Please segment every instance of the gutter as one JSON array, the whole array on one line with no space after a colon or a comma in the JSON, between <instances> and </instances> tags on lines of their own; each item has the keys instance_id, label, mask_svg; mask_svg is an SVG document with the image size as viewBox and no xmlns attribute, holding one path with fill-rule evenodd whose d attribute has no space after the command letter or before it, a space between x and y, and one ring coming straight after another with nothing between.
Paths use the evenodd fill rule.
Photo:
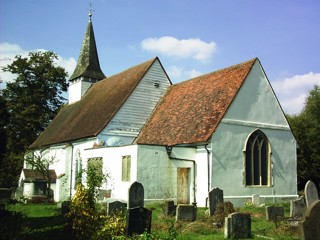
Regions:
<instances>
[{"instance_id":1,"label":"gutter","mask_svg":"<svg viewBox=\"0 0 320 240\"><path fill-rule=\"evenodd\" d=\"M208 186L207 191L209 195L210 189L210 152L207 147L209 145L207 144L203 146L205 147L204 148L206 149L207 153L207 174L208 184L207 182ZM208 205L209 198L207 196L206 201L206 208Z\"/></svg>"}]
</instances>

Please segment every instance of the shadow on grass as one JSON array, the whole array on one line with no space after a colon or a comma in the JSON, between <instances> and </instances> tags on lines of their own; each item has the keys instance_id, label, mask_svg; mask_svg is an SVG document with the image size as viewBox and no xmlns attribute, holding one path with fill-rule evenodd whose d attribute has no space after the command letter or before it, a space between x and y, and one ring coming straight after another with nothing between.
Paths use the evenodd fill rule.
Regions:
<instances>
[{"instance_id":1,"label":"shadow on grass","mask_svg":"<svg viewBox=\"0 0 320 240\"><path fill-rule=\"evenodd\" d=\"M20 213L5 211L0 212L1 217L0 224L0 240L5 239L22 239L27 240L48 239L46 240L55 239L75 239L72 235L72 231L66 220L63 216L59 215L47 217L25 217Z\"/></svg>"}]
</instances>

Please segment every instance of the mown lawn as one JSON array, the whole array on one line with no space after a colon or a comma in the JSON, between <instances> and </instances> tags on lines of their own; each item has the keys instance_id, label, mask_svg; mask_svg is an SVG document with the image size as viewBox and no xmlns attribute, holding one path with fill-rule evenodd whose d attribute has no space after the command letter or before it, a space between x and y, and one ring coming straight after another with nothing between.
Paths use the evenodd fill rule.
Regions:
<instances>
[{"instance_id":1,"label":"mown lawn","mask_svg":"<svg viewBox=\"0 0 320 240\"><path fill-rule=\"evenodd\" d=\"M10 216L1 216L0 223L0 239L74 239L70 227L68 227L66 219L61 215L59 210L56 205L32 204L17 204L13 205L6 205L6 210L10 212ZM152 234L153 238L141 238L144 239L173 239L175 235L177 240L199 239L203 240L210 239L224 239L224 228L217 228L213 226L214 218L205 214L206 208L198 208L197 216L197 220L193 222L176 222L174 217L164 216L161 204L154 204L145 206L153 211L152 216ZM266 221L265 212L265 207L244 207L235 210L241 212L246 212L251 214L252 224L252 231L253 239L281 239L285 240L294 239L298 239L298 228L290 226L288 223L281 221L275 222L270 222ZM289 208L286 204L285 210L287 218L289 214Z\"/></svg>"}]
</instances>

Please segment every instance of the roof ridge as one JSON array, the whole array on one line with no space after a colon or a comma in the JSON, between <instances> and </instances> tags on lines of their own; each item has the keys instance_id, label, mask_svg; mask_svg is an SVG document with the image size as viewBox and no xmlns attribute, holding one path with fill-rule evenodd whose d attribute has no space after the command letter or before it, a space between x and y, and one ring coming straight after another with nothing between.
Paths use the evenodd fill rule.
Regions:
<instances>
[{"instance_id":1,"label":"roof ridge","mask_svg":"<svg viewBox=\"0 0 320 240\"><path fill-rule=\"evenodd\" d=\"M139 64L137 64L126 69L121 71L109 76L108 78L110 78L121 74L125 72L133 69L148 63L149 61L151 66L153 62L157 59L159 58L157 57L153 57L155 58L152 58L146 61Z\"/></svg>"},{"instance_id":2,"label":"roof ridge","mask_svg":"<svg viewBox=\"0 0 320 240\"><path fill-rule=\"evenodd\" d=\"M212 72L206 73L199 76L195 77L185 80L182 81L172 85L173 86L174 86L186 83L187 82L192 81L199 78L204 78L208 76L209 75L218 73L229 69L230 70L234 68L243 66L244 65L248 64L252 62L253 64L256 60L260 60L256 57L249 60L236 64L231 65L227 67L221 68L223 69L218 69Z\"/></svg>"}]
</instances>

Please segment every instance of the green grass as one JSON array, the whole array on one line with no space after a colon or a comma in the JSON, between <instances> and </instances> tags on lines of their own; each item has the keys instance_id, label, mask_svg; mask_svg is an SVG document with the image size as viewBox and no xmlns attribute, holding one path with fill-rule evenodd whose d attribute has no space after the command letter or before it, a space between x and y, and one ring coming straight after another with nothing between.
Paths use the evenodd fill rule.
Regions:
<instances>
[{"instance_id":1,"label":"green grass","mask_svg":"<svg viewBox=\"0 0 320 240\"><path fill-rule=\"evenodd\" d=\"M66 220L60 213L56 205L34 204L16 204L14 205L6 205L6 209L12 213L11 217L5 218L1 217L0 223L6 224L8 228L4 230L9 231L9 238L23 239L72 239L71 230L67 227ZM163 205L161 204L146 205L147 208L152 210L152 239L174 239L172 236L176 235L176 240L193 240L220 239L224 239L224 228L216 228L213 226L214 218L205 214L206 208L198 208L197 213L197 220L193 222L176 222L175 217L169 216L164 216ZM298 239L298 231L297 227L292 227L282 221L276 223L271 221L266 221L265 212L265 207L258 207L247 206L237 209L235 211L250 213L252 221L252 231L253 239L266 239L266 237L283 240L294 240ZM285 204L285 216L288 217L289 213L289 207ZM4 231L0 228L0 240Z\"/></svg>"}]
</instances>

